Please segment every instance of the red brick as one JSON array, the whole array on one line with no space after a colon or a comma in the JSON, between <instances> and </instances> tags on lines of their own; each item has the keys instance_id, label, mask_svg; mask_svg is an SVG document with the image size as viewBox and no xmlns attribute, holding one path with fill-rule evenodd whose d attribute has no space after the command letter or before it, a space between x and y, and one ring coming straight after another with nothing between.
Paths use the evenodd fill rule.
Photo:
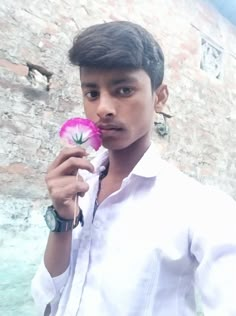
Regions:
<instances>
[{"instance_id":1,"label":"red brick","mask_svg":"<svg viewBox=\"0 0 236 316\"><path fill-rule=\"evenodd\" d=\"M26 76L28 73L28 67L24 65L20 64L15 64L8 61L4 59L0 59L0 67L2 67L7 69L12 72L16 73L18 75L22 76Z\"/></svg>"}]
</instances>

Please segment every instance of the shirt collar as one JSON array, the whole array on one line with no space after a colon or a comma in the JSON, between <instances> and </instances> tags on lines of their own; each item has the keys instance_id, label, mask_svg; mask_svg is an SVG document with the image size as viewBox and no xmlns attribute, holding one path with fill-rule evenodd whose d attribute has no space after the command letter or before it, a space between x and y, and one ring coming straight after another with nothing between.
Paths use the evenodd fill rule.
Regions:
<instances>
[{"instance_id":1,"label":"shirt collar","mask_svg":"<svg viewBox=\"0 0 236 316\"><path fill-rule=\"evenodd\" d=\"M153 142L152 141L149 147L134 168L131 173L137 176L148 178L156 177L159 173L163 167L163 160L161 159L159 151Z\"/></svg>"},{"instance_id":2,"label":"shirt collar","mask_svg":"<svg viewBox=\"0 0 236 316\"><path fill-rule=\"evenodd\" d=\"M163 161L160 156L160 154L156 146L152 141L151 144L142 157L131 172L130 175L135 175L141 177L147 178L156 177L159 173L163 167ZM107 165L108 161L108 151L104 149L94 158L93 163L95 167L95 174L100 174L104 169Z\"/></svg>"}]
</instances>

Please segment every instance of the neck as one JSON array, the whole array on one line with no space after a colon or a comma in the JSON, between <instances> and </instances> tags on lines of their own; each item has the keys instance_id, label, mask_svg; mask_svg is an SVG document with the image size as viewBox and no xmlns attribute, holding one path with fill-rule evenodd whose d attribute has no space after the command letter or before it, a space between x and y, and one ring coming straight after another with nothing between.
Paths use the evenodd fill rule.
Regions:
<instances>
[{"instance_id":1,"label":"neck","mask_svg":"<svg viewBox=\"0 0 236 316\"><path fill-rule=\"evenodd\" d=\"M139 140L128 147L124 149L120 150L113 150L109 151L109 169L108 173L110 176L118 178L123 179L128 176L138 162L146 151L150 145L150 139L143 141Z\"/></svg>"}]
</instances>

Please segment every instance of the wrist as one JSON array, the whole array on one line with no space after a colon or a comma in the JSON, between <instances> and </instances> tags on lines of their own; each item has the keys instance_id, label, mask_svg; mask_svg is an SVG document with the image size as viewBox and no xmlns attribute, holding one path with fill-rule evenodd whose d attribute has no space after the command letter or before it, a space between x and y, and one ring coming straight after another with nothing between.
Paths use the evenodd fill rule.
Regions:
<instances>
[{"instance_id":1,"label":"wrist","mask_svg":"<svg viewBox=\"0 0 236 316\"><path fill-rule=\"evenodd\" d=\"M66 232L71 231L80 224L83 226L84 222L83 214L81 209L80 208L79 213L77 216L75 220L75 224L73 219L67 219L60 216L57 211L53 205L52 205L47 208L46 214L44 216L47 225L51 232L62 233Z\"/></svg>"}]
</instances>

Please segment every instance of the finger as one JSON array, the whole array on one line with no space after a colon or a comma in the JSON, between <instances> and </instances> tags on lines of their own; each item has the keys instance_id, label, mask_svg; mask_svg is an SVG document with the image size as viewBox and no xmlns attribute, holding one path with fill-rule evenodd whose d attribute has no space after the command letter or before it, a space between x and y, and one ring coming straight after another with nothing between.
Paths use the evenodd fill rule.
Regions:
<instances>
[{"instance_id":1,"label":"finger","mask_svg":"<svg viewBox=\"0 0 236 316\"><path fill-rule=\"evenodd\" d=\"M77 174L78 170L81 169L86 170L92 173L94 172L94 166L86 159L74 157L71 157L69 158L56 168L51 170L47 175L46 177L47 179L59 177L67 175L73 175Z\"/></svg>"},{"instance_id":2,"label":"finger","mask_svg":"<svg viewBox=\"0 0 236 316\"><path fill-rule=\"evenodd\" d=\"M49 192L55 187L62 187L62 188L70 184L77 182L82 182L84 181L82 177L78 175L79 176L63 176L63 177L47 179L46 181Z\"/></svg>"},{"instance_id":3,"label":"finger","mask_svg":"<svg viewBox=\"0 0 236 316\"><path fill-rule=\"evenodd\" d=\"M60 165L69 158L72 157L82 157L87 156L86 150L81 147L75 146L77 147L65 147L51 164L48 169L48 172L50 172L50 170L54 169Z\"/></svg>"},{"instance_id":4,"label":"finger","mask_svg":"<svg viewBox=\"0 0 236 316\"><path fill-rule=\"evenodd\" d=\"M84 194L89 190L89 186L86 182L82 182L78 181L77 182L71 183L63 187L53 187L51 190L50 195L52 199L52 200L56 201L56 204L61 203L62 203L67 200L70 199L74 200L76 195L78 194L80 195L81 193Z\"/></svg>"}]
</instances>

